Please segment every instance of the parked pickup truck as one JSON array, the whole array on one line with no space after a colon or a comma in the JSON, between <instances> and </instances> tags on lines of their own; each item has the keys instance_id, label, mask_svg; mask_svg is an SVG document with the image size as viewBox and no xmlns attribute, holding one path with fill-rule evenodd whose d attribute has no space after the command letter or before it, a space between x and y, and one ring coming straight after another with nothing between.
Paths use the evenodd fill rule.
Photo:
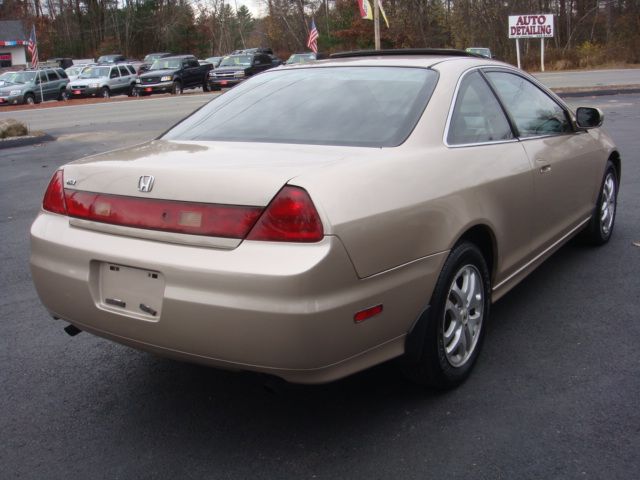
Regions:
<instances>
[{"instance_id":1,"label":"parked pickup truck","mask_svg":"<svg viewBox=\"0 0 640 480\"><path fill-rule=\"evenodd\" d=\"M241 82L247 78L275 66L269 54L256 52L255 53L231 55L223 58L219 66L214 70L209 73L209 86L211 90L220 90L224 87L231 87Z\"/></svg>"},{"instance_id":2,"label":"parked pickup truck","mask_svg":"<svg viewBox=\"0 0 640 480\"><path fill-rule=\"evenodd\" d=\"M212 67L211 63L200 65L196 57L189 55L178 55L155 60L148 71L140 75L136 82L136 93L140 95L146 95L154 93L164 93L169 92L173 94L180 94L186 89L201 87L208 92L208 74Z\"/></svg>"}]
</instances>

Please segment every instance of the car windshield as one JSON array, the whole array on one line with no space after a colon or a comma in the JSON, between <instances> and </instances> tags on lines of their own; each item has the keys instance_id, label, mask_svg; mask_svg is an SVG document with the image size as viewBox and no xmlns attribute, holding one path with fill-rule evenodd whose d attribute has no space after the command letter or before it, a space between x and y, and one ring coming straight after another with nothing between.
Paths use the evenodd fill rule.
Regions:
<instances>
[{"instance_id":1,"label":"car windshield","mask_svg":"<svg viewBox=\"0 0 640 480\"><path fill-rule=\"evenodd\" d=\"M490 57L491 56L490 49L486 48L469 48L468 47L467 52L475 54L478 54L486 57Z\"/></svg>"},{"instance_id":2,"label":"car windshield","mask_svg":"<svg viewBox=\"0 0 640 480\"><path fill-rule=\"evenodd\" d=\"M143 61L145 63L151 63L160 58L164 58L163 57L164 54L150 54L146 56L145 57Z\"/></svg>"},{"instance_id":3,"label":"car windshield","mask_svg":"<svg viewBox=\"0 0 640 480\"><path fill-rule=\"evenodd\" d=\"M115 59L122 58L118 55L105 55L107 56L103 56L99 57L97 63L113 63L117 60Z\"/></svg>"},{"instance_id":4,"label":"car windshield","mask_svg":"<svg viewBox=\"0 0 640 480\"><path fill-rule=\"evenodd\" d=\"M83 68L84 67L70 67L65 70L68 76L76 76L80 74Z\"/></svg>"},{"instance_id":5,"label":"car windshield","mask_svg":"<svg viewBox=\"0 0 640 480\"><path fill-rule=\"evenodd\" d=\"M229 56L224 58L220 64L220 67L235 66L250 66L252 61L252 55L238 55L236 56Z\"/></svg>"},{"instance_id":6,"label":"car windshield","mask_svg":"<svg viewBox=\"0 0 640 480\"><path fill-rule=\"evenodd\" d=\"M289 64L304 63L308 62L313 61L316 59L315 55L311 54L294 54L289 57L289 58L286 63Z\"/></svg>"},{"instance_id":7,"label":"car windshield","mask_svg":"<svg viewBox=\"0 0 640 480\"><path fill-rule=\"evenodd\" d=\"M159 59L154 62L150 68L150 70L178 69L180 68L181 62L179 59Z\"/></svg>"},{"instance_id":8,"label":"car windshield","mask_svg":"<svg viewBox=\"0 0 640 480\"><path fill-rule=\"evenodd\" d=\"M110 67L88 67L80 74L79 78L86 79L95 78L108 77L109 75Z\"/></svg>"},{"instance_id":9,"label":"car windshield","mask_svg":"<svg viewBox=\"0 0 640 480\"><path fill-rule=\"evenodd\" d=\"M246 81L208 104L169 131L163 138L170 140L230 141L383 147L397 146L407 138L423 112L437 81L437 72L428 69L396 67L333 67L287 70L271 70Z\"/></svg>"},{"instance_id":10,"label":"car windshield","mask_svg":"<svg viewBox=\"0 0 640 480\"><path fill-rule=\"evenodd\" d=\"M18 84L22 84L34 81L35 77L35 72L26 72L22 71L20 72L8 72L2 76L1 81L8 82Z\"/></svg>"}]
</instances>

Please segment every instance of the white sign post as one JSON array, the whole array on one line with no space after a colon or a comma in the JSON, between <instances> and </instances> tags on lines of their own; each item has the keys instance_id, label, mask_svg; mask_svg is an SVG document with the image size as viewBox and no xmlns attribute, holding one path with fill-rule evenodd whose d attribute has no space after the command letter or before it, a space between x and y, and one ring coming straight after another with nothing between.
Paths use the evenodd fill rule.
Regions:
<instances>
[{"instance_id":1,"label":"white sign post","mask_svg":"<svg viewBox=\"0 0 640 480\"><path fill-rule=\"evenodd\" d=\"M529 15L517 15L509 16L509 39L516 39L517 58L518 62L518 68L521 68L519 41L520 38L541 38L541 70L544 71L544 38L554 36L554 17L550 14L531 14Z\"/></svg>"}]
</instances>

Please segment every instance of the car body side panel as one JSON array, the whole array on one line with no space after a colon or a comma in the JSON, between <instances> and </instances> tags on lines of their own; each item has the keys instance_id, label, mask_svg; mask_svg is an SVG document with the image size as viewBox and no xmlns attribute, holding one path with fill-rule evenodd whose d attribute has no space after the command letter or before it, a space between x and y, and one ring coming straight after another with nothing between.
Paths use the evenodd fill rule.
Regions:
<instances>
[{"instance_id":1,"label":"car body side panel","mask_svg":"<svg viewBox=\"0 0 640 480\"><path fill-rule=\"evenodd\" d=\"M534 166L535 190L535 202L536 208L532 223L533 227L532 235L534 252L546 249L591 214L595 203L594 194L597 190L607 156L601 146L586 132L581 132L535 139L526 139L521 142Z\"/></svg>"},{"instance_id":2,"label":"car body side panel","mask_svg":"<svg viewBox=\"0 0 640 480\"><path fill-rule=\"evenodd\" d=\"M390 151L372 151L371 158L334 166L330 165L310 176L300 176L291 182L307 188L331 222L333 231L342 239L352 259L360 277L366 277L432 254L449 250L464 231L477 224L485 224L494 232L498 246L498 264L496 270L498 277L517 267L526 257L530 249L530 221L532 212L533 182L530 163L518 141L473 148L434 148L403 154L392 155Z\"/></svg>"}]
</instances>

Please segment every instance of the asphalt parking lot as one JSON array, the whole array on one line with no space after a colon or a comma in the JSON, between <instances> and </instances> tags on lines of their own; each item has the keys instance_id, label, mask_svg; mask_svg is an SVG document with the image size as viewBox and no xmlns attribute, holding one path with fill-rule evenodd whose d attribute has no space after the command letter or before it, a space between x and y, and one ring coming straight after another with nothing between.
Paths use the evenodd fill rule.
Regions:
<instances>
[{"instance_id":1,"label":"asphalt parking lot","mask_svg":"<svg viewBox=\"0 0 640 480\"><path fill-rule=\"evenodd\" d=\"M445 394L427 391L403 381L392 362L326 386L287 385L253 374L230 373L166 360L85 334L72 338L63 333L63 323L51 320L37 298L30 279L28 233L49 178L58 166L81 156L151 139L210 97L195 95L176 99L144 100L145 109L119 110L111 104L83 112L84 107L54 109L24 118L35 128L46 129L59 139L38 145L0 150L0 249L2 272L0 279L0 360L0 478L110 478L446 478L635 479L640 465L640 375L640 316L638 312L640 248L633 243L640 241L640 94L571 99L571 104L599 106L606 114L605 126L622 151L623 169L616 230L610 244L596 250L571 241L494 307L482 355L472 377L457 390Z\"/></svg>"}]
</instances>

